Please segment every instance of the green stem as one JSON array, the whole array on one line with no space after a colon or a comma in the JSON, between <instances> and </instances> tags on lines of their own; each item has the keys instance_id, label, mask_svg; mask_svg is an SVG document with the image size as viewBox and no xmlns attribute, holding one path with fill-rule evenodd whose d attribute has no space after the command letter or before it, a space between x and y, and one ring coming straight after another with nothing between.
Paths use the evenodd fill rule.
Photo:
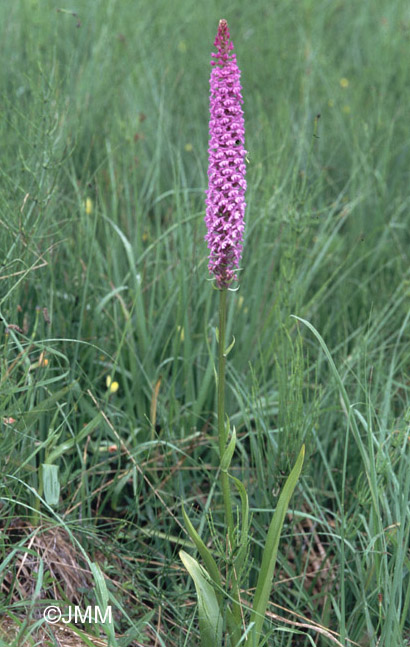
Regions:
<instances>
[{"instance_id":1,"label":"green stem","mask_svg":"<svg viewBox=\"0 0 410 647\"><path fill-rule=\"evenodd\" d=\"M225 377L226 355L225 349L227 298L227 289L220 290L218 343L218 403L217 407L219 450L221 461L228 441L228 430L225 419ZM220 470L220 475L221 485L223 496L228 538L228 554L232 551L234 536L234 520L233 516L230 486L228 472ZM235 601L232 610L234 622L234 627L231 628L233 640L236 644L240 638L241 614L239 600L239 588L235 576L233 579L233 597Z\"/></svg>"},{"instance_id":2,"label":"green stem","mask_svg":"<svg viewBox=\"0 0 410 647\"><path fill-rule=\"evenodd\" d=\"M227 430L225 420L225 369L226 361L225 346L227 289L220 290L219 314L219 333L218 356L218 404L217 408L218 422L218 432L220 460L222 458L227 442ZM234 530L234 524L231 499L229 480L228 474L221 470L220 475L225 511L225 515L229 539L232 546Z\"/></svg>"}]
</instances>

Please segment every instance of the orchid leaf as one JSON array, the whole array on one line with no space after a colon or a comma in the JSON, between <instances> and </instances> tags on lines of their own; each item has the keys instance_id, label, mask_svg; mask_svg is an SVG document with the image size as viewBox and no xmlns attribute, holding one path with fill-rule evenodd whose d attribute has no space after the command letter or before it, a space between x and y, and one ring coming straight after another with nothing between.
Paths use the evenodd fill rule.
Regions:
<instances>
[{"instance_id":1,"label":"orchid leaf","mask_svg":"<svg viewBox=\"0 0 410 647\"><path fill-rule=\"evenodd\" d=\"M227 348L224 353L225 357L227 357L230 352L233 348L235 344L235 338L233 335L233 339L231 343Z\"/></svg>"},{"instance_id":2,"label":"orchid leaf","mask_svg":"<svg viewBox=\"0 0 410 647\"><path fill-rule=\"evenodd\" d=\"M232 435L230 441L225 449L221 459L220 467L223 472L227 472L229 468L235 448L236 444L236 431L233 427Z\"/></svg>"},{"instance_id":3,"label":"orchid leaf","mask_svg":"<svg viewBox=\"0 0 410 647\"><path fill-rule=\"evenodd\" d=\"M184 551L182 550L178 553L184 565L194 582L196 590L198 603L199 624L201 639L201 647L222 647L222 638L223 620L216 595L207 572L197 561Z\"/></svg>"},{"instance_id":4,"label":"orchid leaf","mask_svg":"<svg viewBox=\"0 0 410 647\"><path fill-rule=\"evenodd\" d=\"M211 554L210 550L208 549L191 522L183 506L182 507L182 512L186 528L200 555L211 578L219 588L221 585L220 575L215 561Z\"/></svg>"},{"instance_id":5,"label":"orchid leaf","mask_svg":"<svg viewBox=\"0 0 410 647\"><path fill-rule=\"evenodd\" d=\"M238 490L241 500L241 530L239 544L239 550L235 562L235 566L238 572L242 569L248 546L249 524L249 506L248 497L243 483L238 479L236 477L230 476Z\"/></svg>"},{"instance_id":6,"label":"orchid leaf","mask_svg":"<svg viewBox=\"0 0 410 647\"><path fill-rule=\"evenodd\" d=\"M265 546L263 553L261 565L253 602L253 608L250 621L255 623L253 634L253 638L252 647L258 647L267 606L271 590L280 537L286 513L287 512L290 500L295 488L303 465L305 450L305 446L303 445L295 464L286 482L280 495L278 503L269 528Z\"/></svg>"}]
</instances>

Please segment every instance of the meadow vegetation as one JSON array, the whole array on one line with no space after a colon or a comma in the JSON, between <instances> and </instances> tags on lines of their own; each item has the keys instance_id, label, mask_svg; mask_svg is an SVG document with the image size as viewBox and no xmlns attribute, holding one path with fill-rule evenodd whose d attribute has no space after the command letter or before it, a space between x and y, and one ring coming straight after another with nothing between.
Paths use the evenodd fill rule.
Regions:
<instances>
[{"instance_id":1,"label":"meadow vegetation","mask_svg":"<svg viewBox=\"0 0 410 647\"><path fill-rule=\"evenodd\" d=\"M410 644L410 121L410 9L406 0L338 1L180 2L100 0L59 5L53 0L28 0L0 4L0 130L2 152L0 194L0 616L15 626L1 641L10 645L35 644L36 632L45 627L40 611L52 600L82 604L112 604L116 630L94 624L76 631L98 635L105 630L112 644L177 647L199 645L193 586L177 555L181 548L196 555L183 523L181 504L216 555L225 538L218 514L222 501L217 479L214 367L218 295L208 279L204 218L207 171L209 60L219 18L227 18L242 75L248 159L246 231L239 290L228 295L227 339L236 338L227 366L226 409L239 437L231 469L246 484L253 521L249 586L255 586L261 549L281 487L304 441L308 453L285 523L266 629L266 646L404 647ZM212 500L213 538L206 523Z\"/></svg>"}]
</instances>

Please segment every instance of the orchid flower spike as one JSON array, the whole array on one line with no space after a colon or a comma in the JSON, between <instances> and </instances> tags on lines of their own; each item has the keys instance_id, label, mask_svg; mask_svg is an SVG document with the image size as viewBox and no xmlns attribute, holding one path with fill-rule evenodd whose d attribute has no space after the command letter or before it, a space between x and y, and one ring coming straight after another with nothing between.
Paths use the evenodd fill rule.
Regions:
<instances>
[{"instance_id":1,"label":"orchid flower spike","mask_svg":"<svg viewBox=\"0 0 410 647\"><path fill-rule=\"evenodd\" d=\"M245 134L240 77L240 71L237 64L226 20L221 19L214 44L218 53L212 53L210 84L210 101L208 187L206 194L206 217L207 233L205 237L210 251L208 268L215 278L218 289L226 289L236 278L242 254L244 225L246 181L245 177L246 167L245 160L247 152L244 147Z\"/></svg>"}]
</instances>

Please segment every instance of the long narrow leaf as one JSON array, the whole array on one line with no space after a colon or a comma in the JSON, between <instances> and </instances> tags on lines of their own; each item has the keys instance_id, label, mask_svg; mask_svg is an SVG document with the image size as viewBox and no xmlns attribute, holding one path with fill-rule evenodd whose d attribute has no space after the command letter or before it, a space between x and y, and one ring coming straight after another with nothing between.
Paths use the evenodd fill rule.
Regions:
<instances>
[{"instance_id":1,"label":"long narrow leaf","mask_svg":"<svg viewBox=\"0 0 410 647\"><path fill-rule=\"evenodd\" d=\"M251 647L257 647L261 636L261 631L271 590L280 536L288 506L302 469L305 451L305 447L303 445L295 464L283 488L273 517L269 528L263 555L253 603L253 610L251 616L251 622L255 623L253 634L254 640Z\"/></svg>"},{"instance_id":2,"label":"long narrow leaf","mask_svg":"<svg viewBox=\"0 0 410 647\"><path fill-rule=\"evenodd\" d=\"M178 553L184 565L194 582L197 594L200 632L201 638L201 647L222 647L222 635L223 621L218 602L213 586L209 581L209 575L197 561L182 550Z\"/></svg>"},{"instance_id":3,"label":"long narrow leaf","mask_svg":"<svg viewBox=\"0 0 410 647\"><path fill-rule=\"evenodd\" d=\"M230 475L231 478L239 492L241 499L241 530L238 554L235 561L235 566L238 572L242 569L248 546L249 524L249 508L248 497L243 483L238 479Z\"/></svg>"},{"instance_id":4,"label":"long narrow leaf","mask_svg":"<svg viewBox=\"0 0 410 647\"><path fill-rule=\"evenodd\" d=\"M185 524L188 532L202 558L206 568L211 578L219 588L221 586L221 581L219 572L216 563L207 547L193 526L182 505L182 511Z\"/></svg>"}]
</instances>

